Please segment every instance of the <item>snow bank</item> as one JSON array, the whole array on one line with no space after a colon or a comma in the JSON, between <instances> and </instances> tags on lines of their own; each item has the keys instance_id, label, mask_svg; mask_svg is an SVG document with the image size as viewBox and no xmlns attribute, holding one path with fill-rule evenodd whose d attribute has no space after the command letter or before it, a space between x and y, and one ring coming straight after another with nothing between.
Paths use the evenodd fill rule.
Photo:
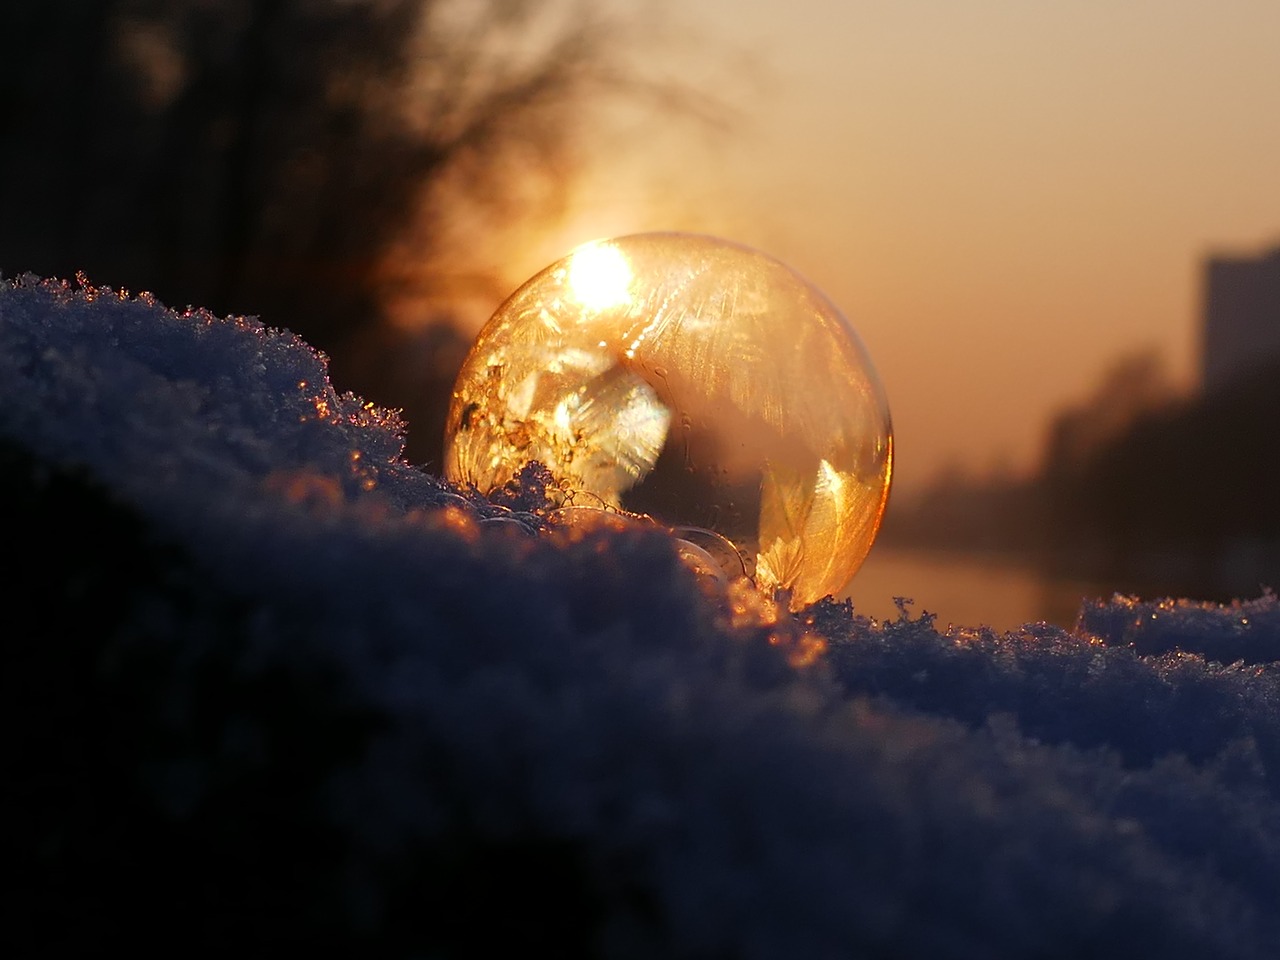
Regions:
<instances>
[{"instance_id":1,"label":"snow bank","mask_svg":"<svg viewBox=\"0 0 1280 960\"><path fill-rule=\"evenodd\" d=\"M1280 687L1280 612L1272 595L1228 607L1122 599L1084 608L1076 632L1034 624L1003 636L982 628L938 632L928 617L876 622L829 601L780 626L742 597L705 596L658 532L600 530L570 539L537 533L536 493L514 491L506 506L477 500L402 461L399 418L329 385L324 358L295 337L249 319L170 311L148 299L29 278L0 286L0 501L9 556L3 667L4 863L13 881L0 926L8 955L63 955L122 949L211 956L279 949L403 956L502 955L543 946L559 957L1269 957L1280 942Z\"/></svg>"}]
</instances>

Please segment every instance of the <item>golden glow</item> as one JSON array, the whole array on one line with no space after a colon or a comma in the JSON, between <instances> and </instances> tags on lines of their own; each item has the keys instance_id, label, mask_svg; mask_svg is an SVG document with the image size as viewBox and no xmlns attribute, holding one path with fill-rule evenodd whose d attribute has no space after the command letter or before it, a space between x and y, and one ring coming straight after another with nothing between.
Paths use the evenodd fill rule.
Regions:
<instances>
[{"instance_id":1,"label":"golden glow","mask_svg":"<svg viewBox=\"0 0 1280 960\"><path fill-rule=\"evenodd\" d=\"M582 246L571 255L568 267L569 288L575 300L588 310L599 311L620 305L628 301L632 275L631 268L624 254L614 246L602 241Z\"/></svg>"},{"instance_id":2,"label":"golden glow","mask_svg":"<svg viewBox=\"0 0 1280 960\"><path fill-rule=\"evenodd\" d=\"M833 497L838 497L842 496L845 481L843 477L834 469L829 461L823 459L819 461L817 488Z\"/></svg>"},{"instance_id":3,"label":"golden glow","mask_svg":"<svg viewBox=\"0 0 1280 960\"><path fill-rule=\"evenodd\" d=\"M807 629L806 625L779 604L779 598L754 590L744 579L730 582L727 591L729 606L729 622L734 629L761 629L770 645L783 650L790 665L797 669L807 667L819 661L827 650L827 642L823 637Z\"/></svg>"},{"instance_id":4,"label":"golden glow","mask_svg":"<svg viewBox=\"0 0 1280 960\"><path fill-rule=\"evenodd\" d=\"M486 324L459 374L446 432L445 473L450 479L489 492L510 481L527 462L539 461L557 478L563 503L593 504L650 517L690 544L681 552L697 571L715 562L730 581L745 578L796 609L842 590L862 562L877 531L890 484L892 441L887 404L869 359L848 323L817 290L784 265L755 251L714 238L681 234L642 234L583 247L523 285ZM624 302L626 308L604 311L600 305Z\"/></svg>"},{"instance_id":5,"label":"golden glow","mask_svg":"<svg viewBox=\"0 0 1280 960\"><path fill-rule=\"evenodd\" d=\"M337 478L306 469L297 470L275 470L264 479L264 485L267 490L281 495L290 502L311 507L335 507L343 503L344 495L340 482Z\"/></svg>"}]
</instances>

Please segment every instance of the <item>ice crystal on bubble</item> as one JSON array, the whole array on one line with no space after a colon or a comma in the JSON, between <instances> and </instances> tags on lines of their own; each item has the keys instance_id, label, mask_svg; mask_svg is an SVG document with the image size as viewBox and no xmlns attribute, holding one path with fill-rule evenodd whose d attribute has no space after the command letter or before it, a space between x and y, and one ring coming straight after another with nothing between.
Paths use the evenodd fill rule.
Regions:
<instances>
[{"instance_id":1,"label":"ice crystal on bubble","mask_svg":"<svg viewBox=\"0 0 1280 960\"><path fill-rule=\"evenodd\" d=\"M531 461L549 469L562 504L646 515L677 531L700 568L721 567L729 578L746 574L768 593L785 590L796 608L839 591L860 566L878 529L891 480L892 434L887 402L864 346L848 323L822 293L782 263L751 249L712 237L681 234L643 234L587 244L536 275L509 298L482 330L461 370L453 395L445 439L445 475L487 493L501 488Z\"/></svg>"}]
</instances>

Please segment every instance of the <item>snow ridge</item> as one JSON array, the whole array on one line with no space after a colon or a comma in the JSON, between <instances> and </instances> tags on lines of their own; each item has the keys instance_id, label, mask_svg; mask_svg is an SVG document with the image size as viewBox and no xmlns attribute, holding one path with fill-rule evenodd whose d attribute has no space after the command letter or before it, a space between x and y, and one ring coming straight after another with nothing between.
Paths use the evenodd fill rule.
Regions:
<instances>
[{"instance_id":1,"label":"snow ridge","mask_svg":"<svg viewBox=\"0 0 1280 960\"><path fill-rule=\"evenodd\" d=\"M501 953L541 943L559 955L624 957L1067 956L1268 957L1280 935L1273 894L1280 881L1280 616L1272 595L1226 607L1116 599L1083 610L1077 631L1034 625L1003 635L978 627L938 633L929 617L876 622L829 600L802 612L794 627L825 638L829 651L811 667L793 667L777 629L734 608L733 597L704 593L657 530L600 530L564 539L538 535L532 500L493 505L404 463L400 418L330 386L324 358L296 337L250 319L171 311L149 298L27 277L0 285L0 477L12 552L27 559L5 591L10 608L46 611L6 640L4 749L14 765L4 845L26 882L0 927L28 955L55 955L110 944L145 949L169 942L162 916L184 932L184 952L209 956L286 945L322 952L409 956Z\"/></svg>"}]
</instances>

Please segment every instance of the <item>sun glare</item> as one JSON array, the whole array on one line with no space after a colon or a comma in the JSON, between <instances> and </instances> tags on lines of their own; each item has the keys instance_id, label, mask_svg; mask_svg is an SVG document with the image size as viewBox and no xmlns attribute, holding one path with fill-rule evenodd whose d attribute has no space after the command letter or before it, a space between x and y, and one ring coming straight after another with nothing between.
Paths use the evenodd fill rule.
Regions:
<instances>
[{"instance_id":1,"label":"sun glare","mask_svg":"<svg viewBox=\"0 0 1280 960\"><path fill-rule=\"evenodd\" d=\"M603 310L626 302L629 296L629 288L632 281L632 271L625 255L616 247L606 243L594 243L583 247L573 253L569 265L569 287L574 298L585 307L592 310Z\"/></svg>"}]
</instances>

